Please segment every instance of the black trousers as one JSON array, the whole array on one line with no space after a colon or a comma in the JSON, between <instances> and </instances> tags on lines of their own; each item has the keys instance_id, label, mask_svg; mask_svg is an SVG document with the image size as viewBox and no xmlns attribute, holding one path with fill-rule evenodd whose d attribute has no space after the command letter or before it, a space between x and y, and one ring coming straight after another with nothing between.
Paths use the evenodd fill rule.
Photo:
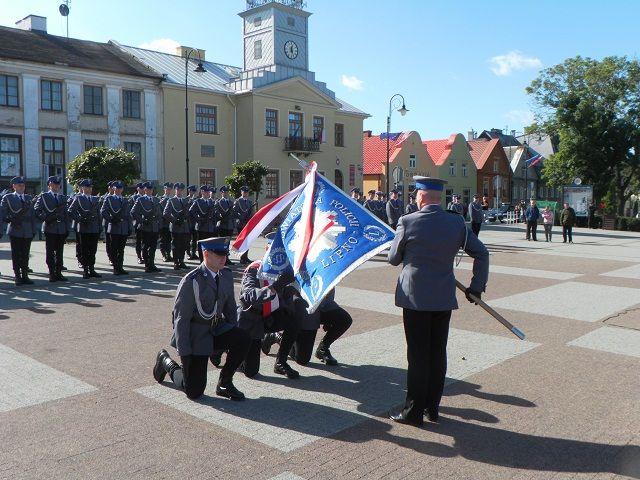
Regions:
<instances>
[{"instance_id":1,"label":"black trousers","mask_svg":"<svg viewBox=\"0 0 640 480\"><path fill-rule=\"evenodd\" d=\"M482 223L478 223L472 222L471 225L471 229L474 234L478 237L481 229Z\"/></svg>"},{"instance_id":2,"label":"black trousers","mask_svg":"<svg viewBox=\"0 0 640 480\"><path fill-rule=\"evenodd\" d=\"M27 274L29 259L30 249L32 238L25 238L10 236L10 241L13 269L15 274L19 276L22 274Z\"/></svg>"},{"instance_id":3,"label":"black trousers","mask_svg":"<svg viewBox=\"0 0 640 480\"><path fill-rule=\"evenodd\" d=\"M142 241L143 234L142 230L136 230L136 237L135 248L136 254L139 259L143 258L142 253L143 248L142 244L143 240Z\"/></svg>"},{"instance_id":4,"label":"black trousers","mask_svg":"<svg viewBox=\"0 0 640 480\"><path fill-rule=\"evenodd\" d=\"M282 331L282 336L276 357L276 361L282 363L286 362L290 351L297 337L300 330L300 322L296 315L288 312L284 310L278 309L268 317L263 319L266 333L270 333ZM253 339L244 362L244 372L247 377L253 377L258 373L260 364L261 344L261 339Z\"/></svg>"},{"instance_id":5,"label":"black trousers","mask_svg":"<svg viewBox=\"0 0 640 480\"><path fill-rule=\"evenodd\" d=\"M80 255L79 262L86 268L93 268L95 265L97 248L99 237L99 233L76 233L77 239L80 246Z\"/></svg>"},{"instance_id":6,"label":"black trousers","mask_svg":"<svg viewBox=\"0 0 640 480\"><path fill-rule=\"evenodd\" d=\"M127 239L127 235L110 234L111 240L111 258L114 268L122 269L124 261L124 253Z\"/></svg>"},{"instance_id":7,"label":"black trousers","mask_svg":"<svg viewBox=\"0 0 640 480\"><path fill-rule=\"evenodd\" d=\"M164 227L160 229L159 239L160 237L160 249L161 253L164 257L168 257L171 252L171 234L168 227Z\"/></svg>"},{"instance_id":8,"label":"black trousers","mask_svg":"<svg viewBox=\"0 0 640 480\"><path fill-rule=\"evenodd\" d=\"M188 248L190 240L190 233L172 233L172 254L174 259L174 263L183 263L185 258L185 254Z\"/></svg>"},{"instance_id":9,"label":"black trousers","mask_svg":"<svg viewBox=\"0 0 640 480\"><path fill-rule=\"evenodd\" d=\"M251 341L249 334L244 330L236 327L220 335L214 337L215 349L227 351L226 362L220 373L219 384L223 385L231 382L235 372L245 357ZM189 355L191 356L181 356L182 369L175 370L171 376L172 382L186 393L187 397L194 399L199 397L203 394L206 387L207 377L208 356Z\"/></svg>"},{"instance_id":10,"label":"black trousers","mask_svg":"<svg viewBox=\"0 0 640 480\"><path fill-rule=\"evenodd\" d=\"M46 263L50 273L60 273L63 266L63 253L66 237L67 239L67 234L63 234L45 233Z\"/></svg>"},{"instance_id":11,"label":"black trousers","mask_svg":"<svg viewBox=\"0 0 640 480\"><path fill-rule=\"evenodd\" d=\"M324 331L326 332L321 342L324 346L328 347L348 330L352 323L352 319L349 313L340 307L329 311L320 312L321 319L320 322L323 326ZM292 354L296 362L301 365L305 365L310 361L313 351L317 330L301 330L296 339L292 350Z\"/></svg>"},{"instance_id":12,"label":"black trousers","mask_svg":"<svg viewBox=\"0 0 640 480\"><path fill-rule=\"evenodd\" d=\"M572 226L567 226L563 225L562 228L563 241L566 242L568 238L568 242L572 242Z\"/></svg>"},{"instance_id":13,"label":"black trousers","mask_svg":"<svg viewBox=\"0 0 640 480\"><path fill-rule=\"evenodd\" d=\"M528 241L531 237L534 241L537 241L537 221L527 221L527 226L526 237Z\"/></svg>"},{"instance_id":14,"label":"black trousers","mask_svg":"<svg viewBox=\"0 0 640 480\"><path fill-rule=\"evenodd\" d=\"M141 256L144 261L145 267L150 267L154 266L155 262L155 255L157 247L159 234L156 232L140 231L142 243L141 248Z\"/></svg>"},{"instance_id":15,"label":"black trousers","mask_svg":"<svg viewBox=\"0 0 640 480\"><path fill-rule=\"evenodd\" d=\"M444 311L432 312L403 309L403 318L407 349L408 368L407 373L407 393L403 413L408 418L421 421L424 414L425 408L438 408L442 397L447 367L447 360L446 349L451 315L451 311Z\"/></svg>"},{"instance_id":16,"label":"black trousers","mask_svg":"<svg viewBox=\"0 0 640 480\"><path fill-rule=\"evenodd\" d=\"M190 256L195 256L198 249L199 232L195 230L191 230L190 246L189 251Z\"/></svg>"},{"instance_id":17,"label":"black trousers","mask_svg":"<svg viewBox=\"0 0 640 480\"><path fill-rule=\"evenodd\" d=\"M105 250L107 254L108 258L111 263L113 263L112 248L112 239L111 234L105 231Z\"/></svg>"},{"instance_id":18,"label":"black trousers","mask_svg":"<svg viewBox=\"0 0 640 480\"><path fill-rule=\"evenodd\" d=\"M76 246L75 246L77 262L82 263L82 255L81 238L81 234L77 232L76 233Z\"/></svg>"}]
</instances>

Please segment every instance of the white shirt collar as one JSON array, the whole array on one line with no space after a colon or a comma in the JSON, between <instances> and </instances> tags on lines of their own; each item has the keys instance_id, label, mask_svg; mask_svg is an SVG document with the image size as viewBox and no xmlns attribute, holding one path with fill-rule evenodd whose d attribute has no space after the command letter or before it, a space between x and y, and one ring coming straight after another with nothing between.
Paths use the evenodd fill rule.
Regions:
<instances>
[{"instance_id":1,"label":"white shirt collar","mask_svg":"<svg viewBox=\"0 0 640 480\"><path fill-rule=\"evenodd\" d=\"M203 263L204 264L206 269L206 270L213 276L211 277L215 279L218 274L218 272L214 272L213 270L209 269L210 268Z\"/></svg>"}]
</instances>

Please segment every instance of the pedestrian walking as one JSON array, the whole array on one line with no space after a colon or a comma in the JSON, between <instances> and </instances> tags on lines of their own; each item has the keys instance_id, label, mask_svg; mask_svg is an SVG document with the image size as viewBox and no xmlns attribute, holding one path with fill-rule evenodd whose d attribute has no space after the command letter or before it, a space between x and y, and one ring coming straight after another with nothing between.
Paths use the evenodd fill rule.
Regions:
<instances>
[{"instance_id":1,"label":"pedestrian walking","mask_svg":"<svg viewBox=\"0 0 640 480\"><path fill-rule=\"evenodd\" d=\"M562 228L563 239L563 243L570 242L568 243L573 243L572 236L572 229L576 222L576 215L575 210L566 202L563 204L564 208L560 216L560 221Z\"/></svg>"},{"instance_id":2,"label":"pedestrian walking","mask_svg":"<svg viewBox=\"0 0 640 480\"><path fill-rule=\"evenodd\" d=\"M537 241L537 223L540 216L540 212L536 204L536 200L531 198L530 205L525 209L526 233L526 238L529 242L529 240Z\"/></svg>"},{"instance_id":3,"label":"pedestrian walking","mask_svg":"<svg viewBox=\"0 0 640 480\"><path fill-rule=\"evenodd\" d=\"M468 300L475 303L470 297L481 298L481 293L485 291L489 269L489 253L480 240L468 231L464 219L446 212L440 207L445 181L435 178L414 176L419 211L402 217L399 222L388 256L389 263L396 266L402 263L403 267L397 283L395 298L396 305L402 308L408 361L406 402L401 412L389 417L396 422L418 426L423 424L425 410L430 421L436 421L445 381L447 359L446 350L451 312L458 307L455 294L456 286L453 271L454 259L461 248L474 259L472 280L466 294Z\"/></svg>"},{"instance_id":4,"label":"pedestrian walking","mask_svg":"<svg viewBox=\"0 0 640 480\"><path fill-rule=\"evenodd\" d=\"M479 197L477 194L473 196L473 200L469 207L469 215L471 222L471 228L474 234L478 237L481 229L484 218L483 205L479 202Z\"/></svg>"},{"instance_id":5,"label":"pedestrian walking","mask_svg":"<svg viewBox=\"0 0 640 480\"><path fill-rule=\"evenodd\" d=\"M545 234L545 242L552 242L552 228L554 224L554 213L548 204L542 211L541 215L543 219L543 223Z\"/></svg>"}]
</instances>

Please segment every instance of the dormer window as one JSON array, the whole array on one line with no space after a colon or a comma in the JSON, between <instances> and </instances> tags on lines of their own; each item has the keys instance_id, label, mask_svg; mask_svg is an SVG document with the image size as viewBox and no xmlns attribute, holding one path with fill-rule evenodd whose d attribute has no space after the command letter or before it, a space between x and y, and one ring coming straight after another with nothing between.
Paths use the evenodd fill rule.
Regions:
<instances>
[{"instance_id":1,"label":"dormer window","mask_svg":"<svg viewBox=\"0 0 640 480\"><path fill-rule=\"evenodd\" d=\"M262 17L259 16L254 18L254 27L260 27L262 22Z\"/></svg>"},{"instance_id":2,"label":"dormer window","mask_svg":"<svg viewBox=\"0 0 640 480\"><path fill-rule=\"evenodd\" d=\"M290 27L295 27L295 18L293 17L287 17L287 25Z\"/></svg>"}]
</instances>

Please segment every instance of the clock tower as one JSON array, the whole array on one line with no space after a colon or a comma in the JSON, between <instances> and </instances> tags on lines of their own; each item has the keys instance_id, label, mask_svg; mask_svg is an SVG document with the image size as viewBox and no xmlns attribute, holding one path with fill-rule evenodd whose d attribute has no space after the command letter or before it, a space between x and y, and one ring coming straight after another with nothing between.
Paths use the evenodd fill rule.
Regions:
<instances>
[{"instance_id":1,"label":"clock tower","mask_svg":"<svg viewBox=\"0 0 640 480\"><path fill-rule=\"evenodd\" d=\"M290 76L309 71L308 42L308 17L312 14L302 9L306 6L304 0L246 0L247 9L238 15L244 20L243 30L244 44L244 71L263 70L274 72L278 70L291 70Z\"/></svg>"}]
</instances>

